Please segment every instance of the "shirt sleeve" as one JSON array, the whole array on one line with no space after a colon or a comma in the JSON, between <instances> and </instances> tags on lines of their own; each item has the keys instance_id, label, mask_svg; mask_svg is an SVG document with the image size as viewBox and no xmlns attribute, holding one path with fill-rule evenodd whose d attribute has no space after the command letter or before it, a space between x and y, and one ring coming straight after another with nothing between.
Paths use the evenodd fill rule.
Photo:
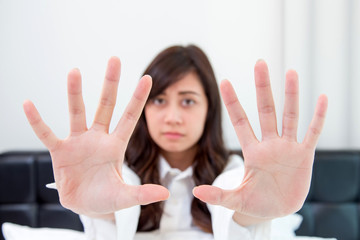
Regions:
<instances>
[{"instance_id":1,"label":"shirt sleeve","mask_svg":"<svg viewBox=\"0 0 360 240\"><path fill-rule=\"evenodd\" d=\"M140 206L139 205L124 209L123 209L114 213L115 215L115 222L107 220L91 218L83 215L79 216L84 228L85 235L87 240L133 240L137 229L138 221L140 214ZM130 185L139 185L140 181L139 177L126 165L123 165L123 169L122 176L125 182Z\"/></svg>"},{"instance_id":2,"label":"shirt sleeve","mask_svg":"<svg viewBox=\"0 0 360 240\"><path fill-rule=\"evenodd\" d=\"M117 232L115 224L113 221L100 219L91 218L87 216L83 215L80 215L80 219L83 225L86 239L89 240L116 240Z\"/></svg>"},{"instance_id":3,"label":"shirt sleeve","mask_svg":"<svg viewBox=\"0 0 360 240\"><path fill-rule=\"evenodd\" d=\"M117 233L117 240L133 240L135 236L137 230L138 222L141 210L140 205L138 205L128 208L115 212L116 225ZM122 175L123 173L123 178L126 183L130 185L140 185L141 183L140 178L126 165L124 165Z\"/></svg>"},{"instance_id":4,"label":"shirt sleeve","mask_svg":"<svg viewBox=\"0 0 360 240\"><path fill-rule=\"evenodd\" d=\"M270 239L271 231L271 221L267 221L262 223L249 226L245 227L238 224L232 218L234 211L221 206L213 205L208 204L208 208L211 214L212 220L212 224L214 236L214 240L265 240ZM217 177L212 185L219 187L223 189L233 189L237 187L240 183L244 175L244 167L242 159L238 155L233 155L229 160L229 162L224 171L224 172Z\"/></svg>"}]
</instances>

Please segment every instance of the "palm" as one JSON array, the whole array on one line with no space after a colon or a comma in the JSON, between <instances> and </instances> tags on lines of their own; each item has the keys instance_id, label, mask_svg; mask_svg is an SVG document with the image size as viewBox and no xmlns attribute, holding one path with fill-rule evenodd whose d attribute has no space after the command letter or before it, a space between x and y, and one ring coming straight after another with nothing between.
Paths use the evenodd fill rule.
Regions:
<instances>
[{"instance_id":1,"label":"palm","mask_svg":"<svg viewBox=\"0 0 360 240\"><path fill-rule=\"evenodd\" d=\"M243 203L231 207L241 212L250 213L251 215L265 217L276 217L289 214L299 209L305 199L309 189L312 170L313 151L305 149L299 144L278 138L269 140L249 146L243 150L245 161L245 173L244 180L238 189L241 189Z\"/></svg>"},{"instance_id":2,"label":"palm","mask_svg":"<svg viewBox=\"0 0 360 240\"><path fill-rule=\"evenodd\" d=\"M66 206L71 206L72 210L85 208L79 212L115 212L116 208L112 201L120 197L115 195L125 191L125 186L121 176L121 164L123 160L124 152L120 152L121 144L113 137L98 131L89 130L89 131L79 136L71 136L60 144L57 150L51 153L53 161L55 178L62 202ZM115 209L109 209L110 206Z\"/></svg>"},{"instance_id":3,"label":"palm","mask_svg":"<svg viewBox=\"0 0 360 240\"><path fill-rule=\"evenodd\" d=\"M77 213L93 216L102 216L134 205L145 204L166 199L169 192L163 187L156 185L130 186L123 181L121 174L125 151L132 132L144 106L151 87L151 79L148 75L142 78L114 132L109 133L109 127L115 105L120 72L120 61L116 58L111 58L109 62L100 101L93 124L89 130L86 125L85 110L81 90L81 77L78 70L70 71L68 78L68 93L71 131L69 137L63 140L58 139L42 120L34 105L29 101L24 102L24 110L29 121L36 134L49 150L52 157L55 180L62 205Z\"/></svg>"},{"instance_id":4,"label":"palm","mask_svg":"<svg viewBox=\"0 0 360 240\"><path fill-rule=\"evenodd\" d=\"M298 105L298 81L296 72L290 70L286 76L285 101L283 120L282 135L278 135L276 115L266 63L260 60L255 67L255 79L257 95L257 102L262 135L261 142L256 138L244 111L239 102L231 85L228 81L223 81L221 87L222 96L237 134L244 155L245 173L244 178L239 187L233 190L223 190L207 186L201 187L196 190L196 196L206 202L224 206L244 215L260 218L273 218L283 216L295 212L300 209L309 191L315 147L324 122L327 105L326 96L320 96L314 117L305 138L302 143L297 143ZM220 195L220 198L213 198Z\"/></svg>"}]
</instances>

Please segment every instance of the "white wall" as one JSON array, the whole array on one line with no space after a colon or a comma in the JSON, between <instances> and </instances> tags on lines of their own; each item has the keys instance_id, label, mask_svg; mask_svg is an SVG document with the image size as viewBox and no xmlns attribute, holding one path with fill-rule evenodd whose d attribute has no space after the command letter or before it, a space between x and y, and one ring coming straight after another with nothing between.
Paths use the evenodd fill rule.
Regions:
<instances>
[{"instance_id":1,"label":"white wall","mask_svg":"<svg viewBox=\"0 0 360 240\"><path fill-rule=\"evenodd\" d=\"M26 99L33 100L46 122L59 137L65 138L69 131L67 110L66 79L67 72L74 67L80 68L83 76L84 98L87 110L88 124L90 124L96 109L107 60L112 55L119 56L122 61L122 73L118 101L113 120L113 127L119 118L141 74L147 65L158 52L171 45L194 43L203 48L212 62L219 81L224 78L230 79L236 87L237 92L258 137L260 137L253 77L253 66L257 59L262 58L268 62L279 120L282 112L285 69L299 67L301 80L302 102L299 136L300 141L310 121L317 94L321 92L330 93L330 110L334 102L343 102L350 97L346 94L331 96L335 91L345 91L342 83L330 84L320 81L313 83L314 67L321 67L321 58L317 58L312 66L306 61L312 54L309 49L315 42L307 36L312 14L308 12L314 7L309 1L294 1L294 5L285 5L285 1L278 0L232 1L184 0L180 2L161 0L115 1L82 1L66 0L58 1L36 0L30 1L20 0L0 1L0 151L23 149L44 149L42 143L38 140L28 124L22 110L22 102ZM348 109L344 110L340 107L333 108L328 119L319 146L323 148L334 148L360 147L359 134L357 104L353 103ZM240 147L228 118L224 113L224 129L227 143L230 148ZM360 75L353 64L352 74L344 76L352 80L352 102L360 100L354 86L359 90L359 82L354 80ZM309 18L296 20L290 12L296 13L300 10L308 14ZM343 126L350 123L355 128L350 131L335 130L333 126ZM342 34L342 28L348 26L345 21L334 29ZM299 27L299 38L292 39L295 26ZM324 35L325 40L321 36L315 40L321 46L328 36ZM359 54L355 54L351 63L359 61ZM344 114L352 114L350 119L344 120ZM359 33L356 23L350 26ZM331 17L327 15L315 15L326 19ZM319 79L328 77L318 72ZM358 4L359 0L348 0L354 4ZM335 50L335 54L342 55L341 50ZM336 65L336 59L332 63ZM350 134L356 132L356 136Z\"/></svg>"}]
</instances>

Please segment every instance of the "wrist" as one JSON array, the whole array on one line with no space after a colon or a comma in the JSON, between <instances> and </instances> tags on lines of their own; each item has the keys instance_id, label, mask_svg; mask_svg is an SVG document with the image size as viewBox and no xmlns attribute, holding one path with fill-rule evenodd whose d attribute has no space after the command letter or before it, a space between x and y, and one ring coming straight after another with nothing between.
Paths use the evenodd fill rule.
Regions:
<instances>
[{"instance_id":1,"label":"wrist","mask_svg":"<svg viewBox=\"0 0 360 240\"><path fill-rule=\"evenodd\" d=\"M115 215L114 213L110 213L108 214L82 214L84 215L91 218L98 219L106 220L115 222Z\"/></svg>"},{"instance_id":2,"label":"wrist","mask_svg":"<svg viewBox=\"0 0 360 240\"><path fill-rule=\"evenodd\" d=\"M240 225L246 227L248 226L257 224L272 220L272 218L265 218L255 217L251 216L236 212L235 211L232 217L235 222Z\"/></svg>"}]
</instances>

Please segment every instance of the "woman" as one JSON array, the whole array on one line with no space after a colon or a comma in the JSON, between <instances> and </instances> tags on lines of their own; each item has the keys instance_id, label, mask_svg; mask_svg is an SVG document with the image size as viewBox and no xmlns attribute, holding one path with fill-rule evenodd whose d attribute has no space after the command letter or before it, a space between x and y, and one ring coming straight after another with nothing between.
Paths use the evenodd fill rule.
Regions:
<instances>
[{"instance_id":1,"label":"woman","mask_svg":"<svg viewBox=\"0 0 360 240\"><path fill-rule=\"evenodd\" d=\"M142 184L147 183L154 183L161 184L159 177L159 155L163 155L171 167L184 171L190 166L194 166L193 180L196 185L211 184L223 170L228 158L228 154L223 144L221 125L221 106L216 79L208 59L200 49L194 46L183 47L175 46L165 50L156 57L146 70L144 74L152 75L153 85L147 103L133 134L126 152L126 160L131 168L140 176ZM161 202L142 206L142 212L139 223L139 230L153 230L158 228L162 213ZM211 226L210 215L204 202L194 198L192 204L192 216L195 224L207 232L211 232Z\"/></svg>"},{"instance_id":2,"label":"woman","mask_svg":"<svg viewBox=\"0 0 360 240\"><path fill-rule=\"evenodd\" d=\"M140 232L145 231L146 238L164 236L168 239L182 232L186 233L182 238L209 238L213 232L215 239L230 239L235 236L244 239L266 239L269 235L269 220L295 212L301 208L309 189L314 151L324 121L327 104L326 96L320 96L313 120L303 143L299 144L296 139L298 116L298 83L296 71L287 72L282 137L277 134L275 109L270 86L267 67L263 60L255 64L255 78L259 115L262 132L262 142L257 140L229 82L224 80L221 84L222 96L243 150L245 165L236 157L229 157L223 145L221 133L220 104L215 78L211 66L204 53L195 46L169 48L158 55L145 72L153 77L153 87L151 91L151 78L147 75L142 78L124 114L113 133L109 134L109 125L116 100L120 63L117 58L110 58L100 102L93 124L87 130L81 91L81 78L78 70L70 71L68 78L68 87L71 133L67 139L59 140L43 122L32 103L26 100L24 110L35 132L50 151L53 161L55 179L62 205L86 217L82 217L87 232L103 227L109 229L116 224L118 239L133 238L137 227L137 239L145 235ZM169 196L168 187L171 192L176 192L175 196ZM111 232L116 235L114 229L105 232L103 236ZM180 201L182 205L177 208L175 201ZM124 216L136 216L127 221ZM138 204L143 206L139 213ZM123 164L124 156L128 164ZM167 199L166 203L158 203Z\"/></svg>"}]
</instances>

